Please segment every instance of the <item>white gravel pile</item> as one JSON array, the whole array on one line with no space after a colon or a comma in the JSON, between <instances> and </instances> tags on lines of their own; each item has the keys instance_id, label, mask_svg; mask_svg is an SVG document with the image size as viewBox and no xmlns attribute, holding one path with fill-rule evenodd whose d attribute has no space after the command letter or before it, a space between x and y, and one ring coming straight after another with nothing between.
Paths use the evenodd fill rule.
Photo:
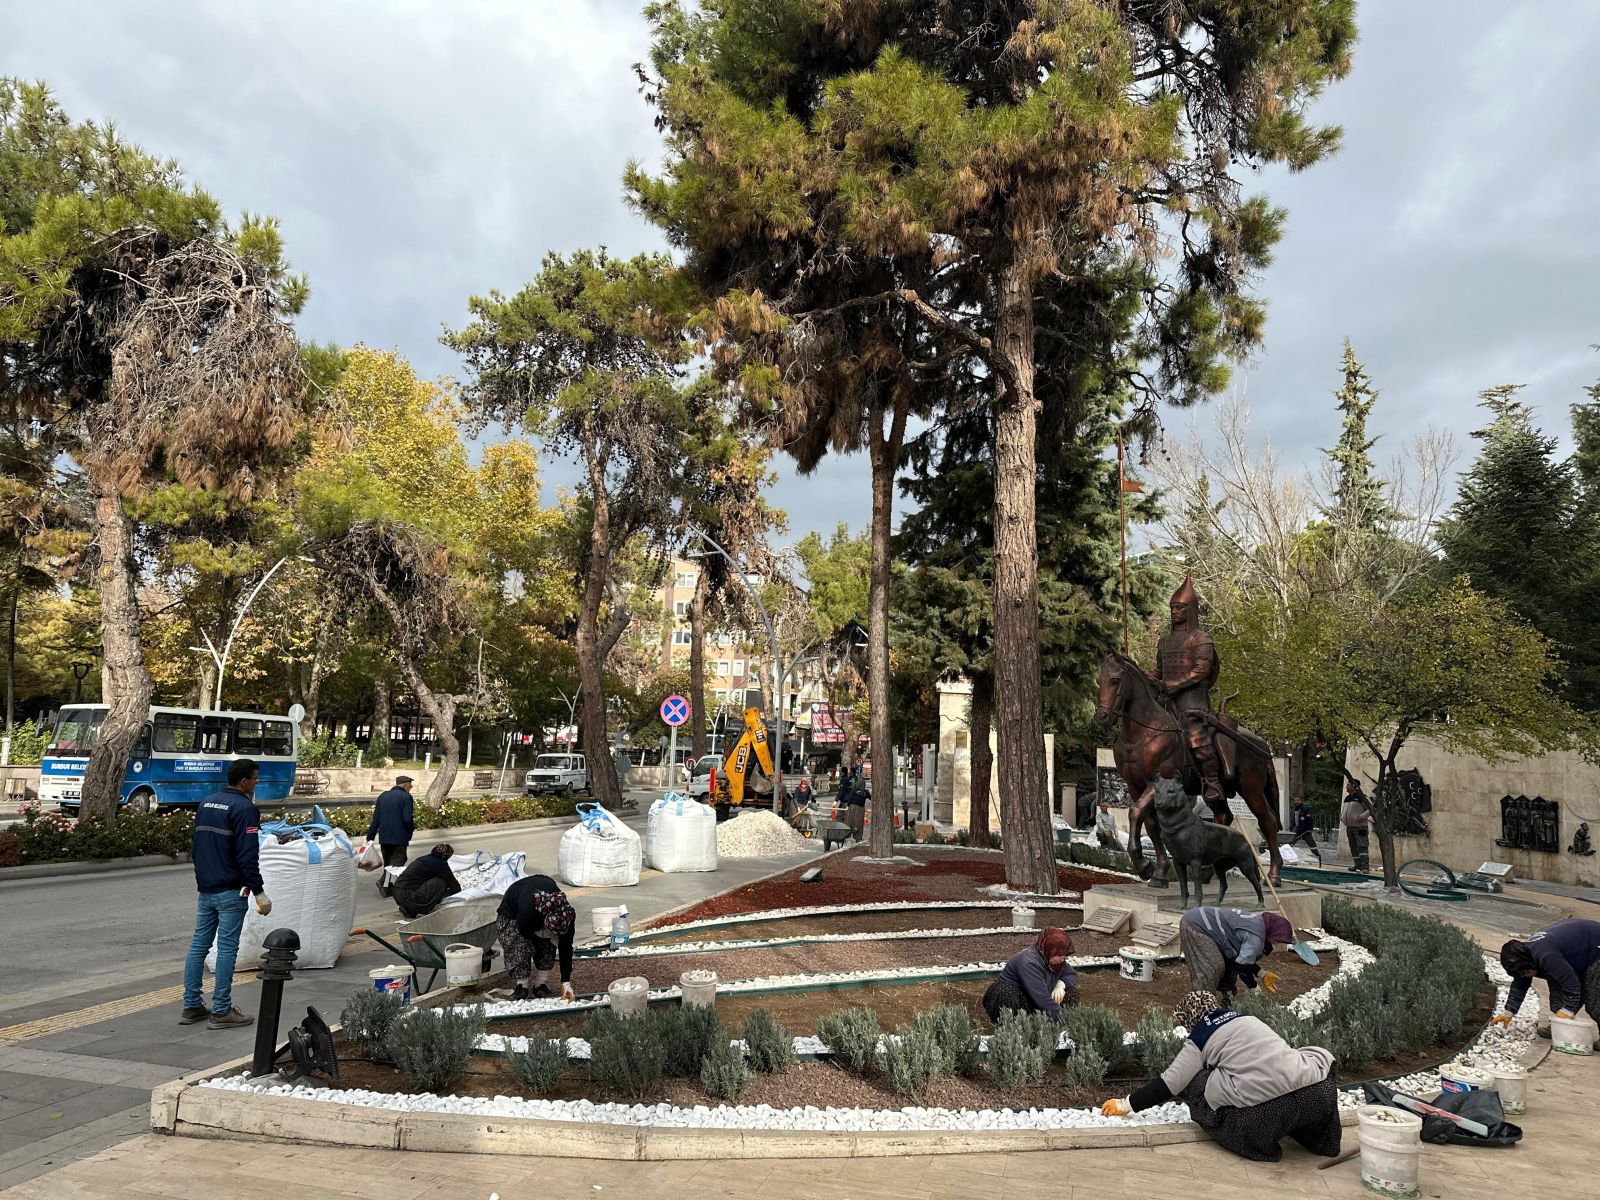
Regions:
<instances>
[{"instance_id":1,"label":"white gravel pile","mask_svg":"<svg viewBox=\"0 0 1600 1200\"><path fill-rule=\"evenodd\" d=\"M775 813L768 810L750 810L725 821L717 827L717 853L722 858L761 858L800 853L813 848L812 844Z\"/></svg>"}]
</instances>

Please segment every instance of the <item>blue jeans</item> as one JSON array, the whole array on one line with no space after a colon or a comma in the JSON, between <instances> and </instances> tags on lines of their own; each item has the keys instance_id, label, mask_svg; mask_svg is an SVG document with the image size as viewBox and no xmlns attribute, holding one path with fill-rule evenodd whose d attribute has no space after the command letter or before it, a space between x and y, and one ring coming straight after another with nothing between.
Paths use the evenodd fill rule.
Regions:
<instances>
[{"instance_id":1,"label":"blue jeans","mask_svg":"<svg viewBox=\"0 0 1600 1200\"><path fill-rule=\"evenodd\" d=\"M248 899L234 891L199 893L195 931L185 964L183 1006L186 1010L204 1006L202 986L205 959L214 939L217 947L212 1013L219 1015L226 1014L232 1008L231 995L232 980L241 932L248 906Z\"/></svg>"}]
</instances>

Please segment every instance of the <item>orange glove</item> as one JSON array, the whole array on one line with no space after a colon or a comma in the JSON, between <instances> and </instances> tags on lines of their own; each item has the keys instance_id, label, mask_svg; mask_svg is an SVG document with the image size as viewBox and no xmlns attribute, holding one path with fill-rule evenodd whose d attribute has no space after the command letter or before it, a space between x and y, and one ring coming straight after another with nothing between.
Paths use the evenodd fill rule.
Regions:
<instances>
[{"instance_id":1,"label":"orange glove","mask_svg":"<svg viewBox=\"0 0 1600 1200\"><path fill-rule=\"evenodd\" d=\"M1262 973L1261 982L1266 991L1270 993L1276 993L1281 977L1276 973L1269 970Z\"/></svg>"},{"instance_id":2,"label":"orange glove","mask_svg":"<svg viewBox=\"0 0 1600 1200\"><path fill-rule=\"evenodd\" d=\"M1128 1099L1111 1098L1105 1101L1100 1108L1100 1115L1107 1117L1126 1117L1132 1114L1131 1104Z\"/></svg>"},{"instance_id":3,"label":"orange glove","mask_svg":"<svg viewBox=\"0 0 1600 1200\"><path fill-rule=\"evenodd\" d=\"M1571 1019L1573 1012L1566 1009L1560 1009L1555 1011L1554 1015L1564 1019Z\"/></svg>"},{"instance_id":4,"label":"orange glove","mask_svg":"<svg viewBox=\"0 0 1600 1200\"><path fill-rule=\"evenodd\" d=\"M1508 1027L1512 1020L1512 1014L1508 1012L1498 1012L1492 1019L1490 1024L1503 1027Z\"/></svg>"}]
</instances>

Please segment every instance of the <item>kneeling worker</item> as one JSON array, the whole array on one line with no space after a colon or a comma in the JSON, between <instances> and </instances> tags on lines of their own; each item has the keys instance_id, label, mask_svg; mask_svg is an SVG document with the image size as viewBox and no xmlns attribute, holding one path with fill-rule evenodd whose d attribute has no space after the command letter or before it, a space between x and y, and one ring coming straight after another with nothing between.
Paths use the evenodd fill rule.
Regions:
<instances>
[{"instance_id":1,"label":"kneeling worker","mask_svg":"<svg viewBox=\"0 0 1600 1200\"><path fill-rule=\"evenodd\" d=\"M449 864L454 848L448 844L437 844L427 853L408 865L394 881L391 894L397 906L408 919L424 916L436 910L444 899L462 890Z\"/></svg>"},{"instance_id":2,"label":"kneeling worker","mask_svg":"<svg viewBox=\"0 0 1600 1200\"><path fill-rule=\"evenodd\" d=\"M1552 1014L1571 1018L1581 1006L1593 1020L1600 1021L1600 922L1571 917L1556 922L1520 940L1509 940L1500 948L1500 962L1512 979L1505 1010L1492 1018L1496 1024L1508 1025L1525 998L1535 977L1548 980Z\"/></svg>"},{"instance_id":3,"label":"kneeling worker","mask_svg":"<svg viewBox=\"0 0 1600 1200\"><path fill-rule=\"evenodd\" d=\"M1065 1009L1077 1005L1079 997L1077 975L1067 959L1072 947L1070 937L1059 927L1049 927L1040 932L1034 945L1012 957L986 991L982 1003L986 1013L997 1025L1005 1011L1043 1012L1058 1023L1065 1020Z\"/></svg>"},{"instance_id":4,"label":"kneeling worker","mask_svg":"<svg viewBox=\"0 0 1600 1200\"><path fill-rule=\"evenodd\" d=\"M512 1000L549 998L553 994L547 985L549 972L559 956L561 997L569 1002L576 999L571 984L575 922L575 911L555 880L542 874L517 879L507 890L498 909L498 933L507 968L514 984Z\"/></svg>"},{"instance_id":5,"label":"kneeling worker","mask_svg":"<svg viewBox=\"0 0 1600 1200\"><path fill-rule=\"evenodd\" d=\"M1168 1069L1126 1098L1107 1100L1100 1109L1103 1116L1125 1116L1176 1099L1188 1104L1191 1118L1222 1148L1252 1161L1277 1162L1282 1159L1281 1139L1287 1135L1314 1154L1333 1158L1340 1152L1341 1132L1336 1087L1332 1079L1333 1054L1323 1047L1291 1047L1261 1019L1225 1009L1212 992L1193 991L1185 995L1173 1013L1174 1022L1189 1029L1188 1037Z\"/></svg>"},{"instance_id":6,"label":"kneeling worker","mask_svg":"<svg viewBox=\"0 0 1600 1200\"><path fill-rule=\"evenodd\" d=\"M1273 972L1260 973L1260 959L1270 954L1273 943L1288 944L1294 942L1294 931L1287 919L1277 913L1252 913L1240 909L1205 906L1189 910L1180 919L1180 947L1195 990L1220 992L1225 998L1235 994L1237 981L1242 979L1247 988L1256 988L1259 974L1268 992L1275 991L1279 976Z\"/></svg>"}]
</instances>

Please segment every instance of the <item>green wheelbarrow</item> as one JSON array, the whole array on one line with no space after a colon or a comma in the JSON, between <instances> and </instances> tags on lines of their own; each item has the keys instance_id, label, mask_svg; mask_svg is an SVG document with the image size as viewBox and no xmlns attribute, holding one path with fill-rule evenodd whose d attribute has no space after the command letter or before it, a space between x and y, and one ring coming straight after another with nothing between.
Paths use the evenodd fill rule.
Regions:
<instances>
[{"instance_id":1,"label":"green wheelbarrow","mask_svg":"<svg viewBox=\"0 0 1600 1200\"><path fill-rule=\"evenodd\" d=\"M488 974L495 954L499 898L493 897L461 905L442 908L426 916L399 924L394 935L399 944L395 944L367 928L351 929L351 937L364 935L398 956L416 971L419 985L423 969L431 972L426 986L420 987L422 993L431 992L438 973L446 967L446 947L461 944L474 946L482 949L482 967L484 974Z\"/></svg>"}]
</instances>

